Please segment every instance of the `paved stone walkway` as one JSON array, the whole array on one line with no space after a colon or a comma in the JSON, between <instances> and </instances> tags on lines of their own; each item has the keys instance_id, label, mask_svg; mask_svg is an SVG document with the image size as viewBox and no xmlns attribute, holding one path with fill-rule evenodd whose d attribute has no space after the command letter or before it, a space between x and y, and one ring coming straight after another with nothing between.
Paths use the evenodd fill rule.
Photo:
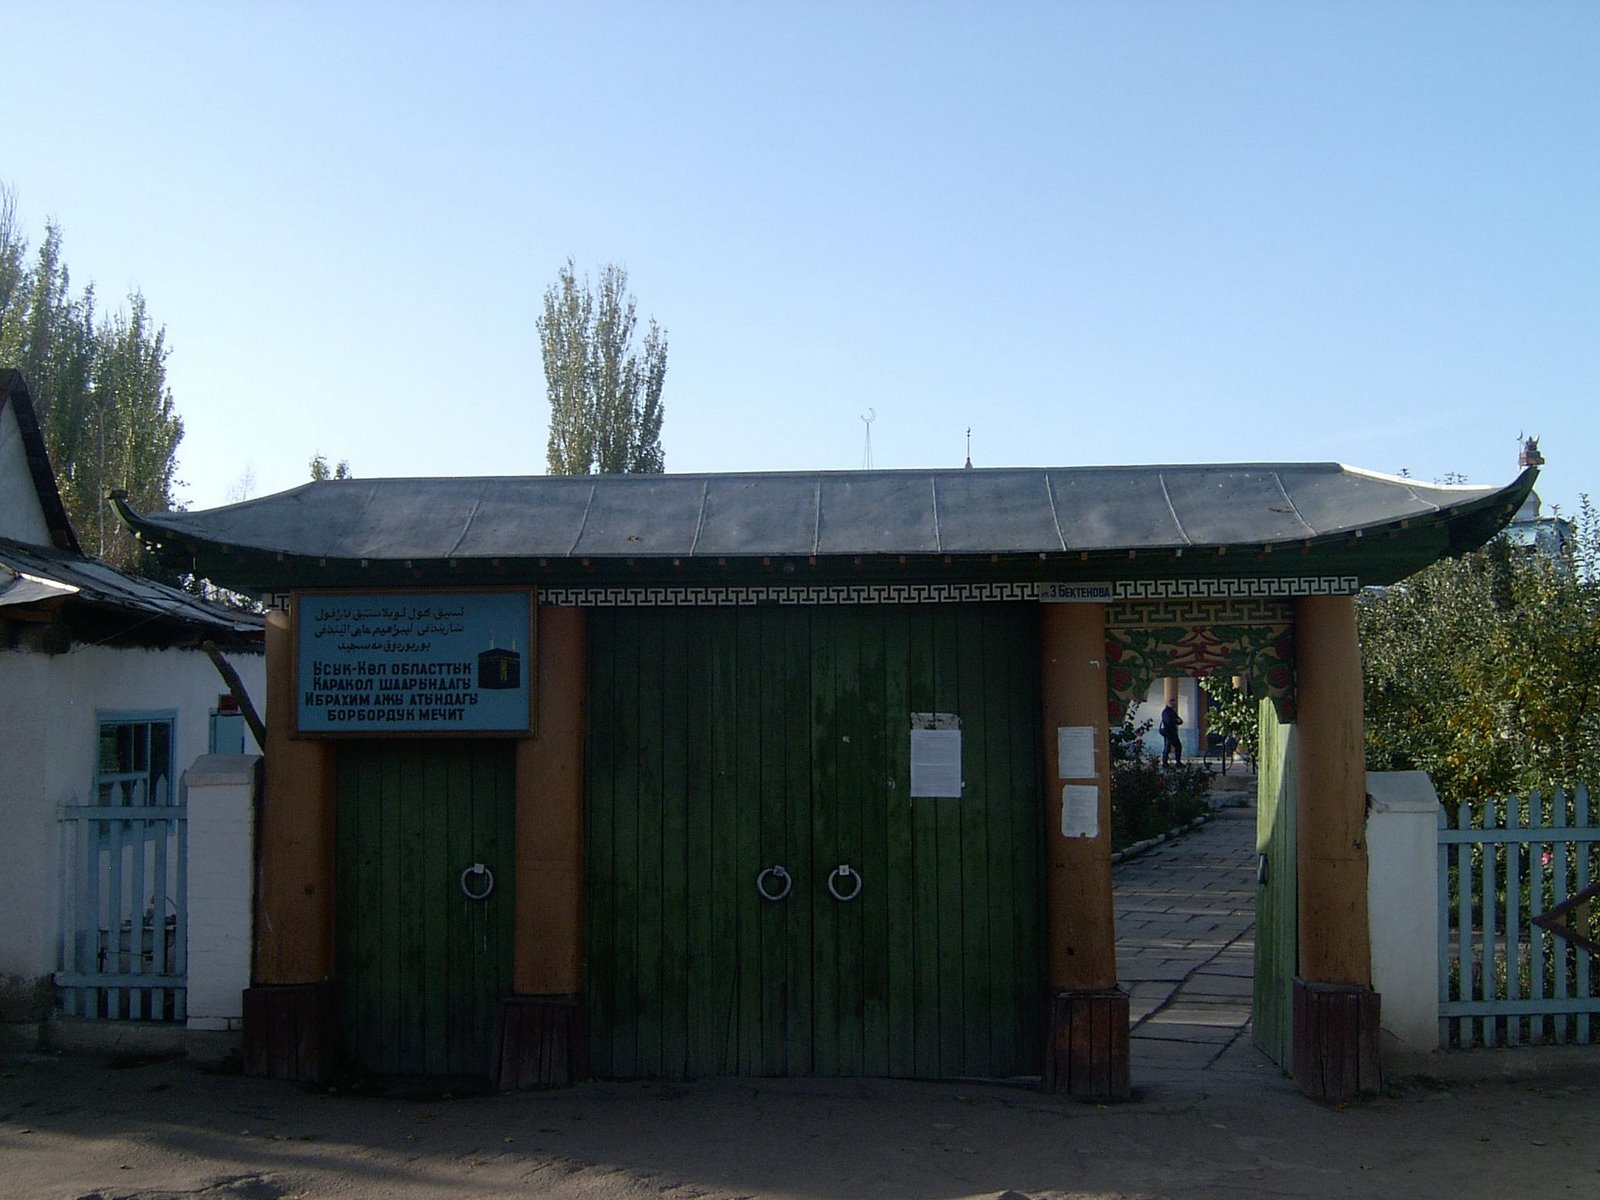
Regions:
<instances>
[{"instance_id":1,"label":"paved stone walkway","mask_svg":"<svg viewBox=\"0 0 1600 1200\"><path fill-rule=\"evenodd\" d=\"M1207 824L1117 866L1114 876L1119 982L1130 991L1131 1067L1135 1093L1221 1085L1223 1076L1244 1073L1282 1077L1276 1066L1252 1045L1250 1028L1255 919L1255 804L1219 808Z\"/></svg>"}]
</instances>

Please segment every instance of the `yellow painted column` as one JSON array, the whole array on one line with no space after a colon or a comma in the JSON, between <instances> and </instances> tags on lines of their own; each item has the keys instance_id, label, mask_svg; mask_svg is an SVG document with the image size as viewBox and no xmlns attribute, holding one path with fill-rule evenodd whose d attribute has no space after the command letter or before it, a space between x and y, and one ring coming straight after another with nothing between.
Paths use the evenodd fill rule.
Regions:
<instances>
[{"instance_id":1,"label":"yellow painted column","mask_svg":"<svg viewBox=\"0 0 1600 1200\"><path fill-rule=\"evenodd\" d=\"M312 1083L325 1082L338 1062L337 986L335 982L335 868L336 780L335 748L328 741L294 739L294 643L288 614L269 613L265 633L267 685L262 795L256 824L257 872L252 984L243 996L243 1055L246 1074Z\"/></svg>"},{"instance_id":2,"label":"yellow painted column","mask_svg":"<svg viewBox=\"0 0 1600 1200\"><path fill-rule=\"evenodd\" d=\"M1116 985L1115 937L1110 854L1110 778L1103 604L1049 604L1042 606L1042 698L1046 768L1046 819L1047 909L1049 917L1049 983L1054 990L1106 989ZM1095 786L1099 793L1098 837L1069 838L1062 835L1063 786L1068 783ZM1095 740L1096 774L1089 778L1063 780L1058 752L1058 728L1093 727Z\"/></svg>"},{"instance_id":3,"label":"yellow painted column","mask_svg":"<svg viewBox=\"0 0 1600 1200\"><path fill-rule=\"evenodd\" d=\"M1048 969L1052 1000L1043 1084L1048 1090L1089 1099L1122 1099L1129 1094L1128 998L1117 986L1114 905L1112 887L1109 731L1104 604L1044 604L1041 610L1041 699L1045 768L1045 821ZM1063 829L1064 788L1068 785L1097 789L1097 833L1091 837L1067 837ZM1092 729L1095 762L1092 775L1063 779L1059 730Z\"/></svg>"},{"instance_id":4,"label":"yellow painted column","mask_svg":"<svg viewBox=\"0 0 1600 1200\"><path fill-rule=\"evenodd\" d=\"M490 1072L493 1085L502 1090L561 1086L587 1076L586 1033L583 1027L583 857L585 705L587 626L585 611L574 607L538 608L536 725L532 736L518 743L516 762L516 890L512 994L501 999L495 1056Z\"/></svg>"},{"instance_id":5,"label":"yellow painted column","mask_svg":"<svg viewBox=\"0 0 1600 1200\"><path fill-rule=\"evenodd\" d=\"M537 724L535 736L519 743L517 758L516 839L516 883L514 990L520 994L573 994L582 988L583 782L585 676L585 615L582 609L549 607L539 610L537 669Z\"/></svg>"},{"instance_id":6,"label":"yellow painted column","mask_svg":"<svg viewBox=\"0 0 1600 1200\"><path fill-rule=\"evenodd\" d=\"M328 741L290 737L294 726L294 646L288 614L269 613L266 628L267 697L264 793L257 833L259 860L254 977L259 984L306 984L330 979L334 974L335 870L335 749Z\"/></svg>"},{"instance_id":7,"label":"yellow painted column","mask_svg":"<svg viewBox=\"0 0 1600 1200\"><path fill-rule=\"evenodd\" d=\"M1297 734L1297 839L1298 966L1292 989L1293 1049L1292 1074L1300 1089L1319 1099L1344 1100L1381 1087L1379 1054L1380 997L1372 990L1367 880L1365 757L1362 678L1354 596L1300 598L1295 603Z\"/></svg>"},{"instance_id":8,"label":"yellow painted column","mask_svg":"<svg viewBox=\"0 0 1600 1200\"><path fill-rule=\"evenodd\" d=\"M1367 886L1365 754L1361 664L1353 597L1304 597L1295 603L1297 671L1299 975L1312 981L1361 985L1371 984Z\"/></svg>"}]
</instances>

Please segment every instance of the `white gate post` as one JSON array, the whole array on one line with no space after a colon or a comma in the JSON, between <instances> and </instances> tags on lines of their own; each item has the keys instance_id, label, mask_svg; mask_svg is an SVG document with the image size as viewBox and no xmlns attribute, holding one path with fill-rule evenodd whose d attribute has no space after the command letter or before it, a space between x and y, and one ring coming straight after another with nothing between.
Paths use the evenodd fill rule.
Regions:
<instances>
[{"instance_id":1,"label":"white gate post","mask_svg":"<svg viewBox=\"0 0 1600 1200\"><path fill-rule=\"evenodd\" d=\"M1369 856L1368 892L1373 986L1382 996L1381 1030L1405 1052L1426 1053L1438 1049L1438 858L1437 839L1439 800L1428 776L1422 771L1367 772L1368 809L1366 838Z\"/></svg>"},{"instance_id":2,"label":"white gate post","mask_svg":"<svg viewBox=\"0 0 1600 1200\"><path fill-rule=\"evenodd\" d=\"M254 803L259 755L204 755L184 774L188 811L188 1029L199 1031L237 1032L242 1026L242 995L250 983L254 862Z\"/></svg>"}]
</instances>

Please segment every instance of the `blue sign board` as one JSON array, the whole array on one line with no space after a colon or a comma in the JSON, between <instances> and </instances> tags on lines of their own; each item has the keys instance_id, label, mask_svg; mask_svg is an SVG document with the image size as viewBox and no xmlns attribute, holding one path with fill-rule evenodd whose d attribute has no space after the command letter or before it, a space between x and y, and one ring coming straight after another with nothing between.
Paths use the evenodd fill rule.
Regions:
<instances>
[{"instance_id":1,"label":"blue sign board","mask_svg":"<svg viewBox=\"0 0 1600 1200\"><path fill-rule=\"evenodd\" d=\"M307 593L297 594L297 732L302 733L526 733L530 722L530 592L507 592Z\"/></svg>"}]
</instances>

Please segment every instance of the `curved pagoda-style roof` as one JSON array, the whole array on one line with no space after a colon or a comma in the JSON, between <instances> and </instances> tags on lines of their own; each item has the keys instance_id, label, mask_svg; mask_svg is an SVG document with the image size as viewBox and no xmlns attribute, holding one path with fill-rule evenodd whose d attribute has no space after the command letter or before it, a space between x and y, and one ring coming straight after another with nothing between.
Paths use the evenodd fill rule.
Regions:
<instances>
[{"instance_id":1,"label":"curved pagoda-style roof","mask_svg":"<svg viewBox=\"0 0 1600 1200\"><path fill-rule=\"evenodd\" d=\"M801 568L816 577L1014 577L1026 566L1030 579L1270 577L1335 574L1388 584L1441 557L1478 547L1510 521L1533 485L1532 468L1504 488L1434 485L1327 463L1287 464L328 480L213 510L139 515L118 503L124 519L167 558L229 587L252 591L389 584L714 579Z\"/></svg>"}]
</instances>

